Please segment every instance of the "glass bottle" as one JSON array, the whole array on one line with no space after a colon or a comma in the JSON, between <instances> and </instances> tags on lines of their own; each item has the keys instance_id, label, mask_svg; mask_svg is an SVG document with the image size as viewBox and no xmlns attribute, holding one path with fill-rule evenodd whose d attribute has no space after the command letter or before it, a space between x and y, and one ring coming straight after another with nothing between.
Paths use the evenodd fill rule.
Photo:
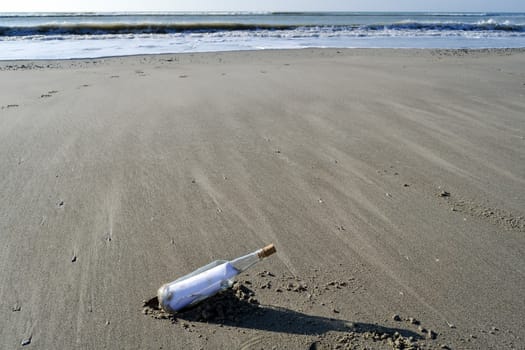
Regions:
<instances>
[{"instance_id":1,"label":"glass bottle","mask_svg":"<svg viewBox=\"0 0 525 350\"><path fill-rule=\"evenodd\" d=\"M234 277L252 266L258 262L276 252L275 245L271 244L263 248L230 261L222 260L217 260L190 273L172 282L165 284L158 289L157 295L160 307L167 312L174 313L193 305L226 289L231 288L234 282Z\"/></svg>"}]
</instances>

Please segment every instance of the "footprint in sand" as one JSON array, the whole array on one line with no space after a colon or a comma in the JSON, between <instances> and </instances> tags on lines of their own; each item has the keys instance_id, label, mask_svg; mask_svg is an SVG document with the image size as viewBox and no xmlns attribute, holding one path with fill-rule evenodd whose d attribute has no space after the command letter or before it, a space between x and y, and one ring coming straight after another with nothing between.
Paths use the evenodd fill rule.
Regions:
<instances>
[{"instance_id":1,"label":"footprint in sand","mask_svg":"<svg viewBox=\"0 0 525 350\"><path fill-rule=\"evenodd\" d=\"M5 109L16 108L20 106L17 104L9 104L5 106L0 107L2 108L0 109Z\"/></svg>"},{"instance_id":2,"label":"footprint in sand","mask_svg":"<svg viewBox=\"0 0 525 350\"><path fill-rule=\"evenodd\" d=\"M56 90L51 90L46 93L41 95L40 98L49 98L53 96L55 94L59 92Z\"/></svg>"}]
</instances>

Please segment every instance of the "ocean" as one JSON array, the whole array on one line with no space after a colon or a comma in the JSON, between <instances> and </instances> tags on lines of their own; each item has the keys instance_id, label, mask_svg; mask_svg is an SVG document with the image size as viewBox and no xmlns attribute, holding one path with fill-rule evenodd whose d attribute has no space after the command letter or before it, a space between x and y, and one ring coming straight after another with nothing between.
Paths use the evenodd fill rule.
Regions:
<instances>
[{"instance_id":1,"label":"ocean","mask_svg":"<svg viewBox=\"0 0 525 350\"><path fill-rule=\"evenodd\" d=\"M442 48L446 49L467 48L525 48L525 13L490 13L338 12L302 13L0 13L0 60L31 59L64 59L147 54L271 49L325 48Z\"/></svg>"}]
</instances>

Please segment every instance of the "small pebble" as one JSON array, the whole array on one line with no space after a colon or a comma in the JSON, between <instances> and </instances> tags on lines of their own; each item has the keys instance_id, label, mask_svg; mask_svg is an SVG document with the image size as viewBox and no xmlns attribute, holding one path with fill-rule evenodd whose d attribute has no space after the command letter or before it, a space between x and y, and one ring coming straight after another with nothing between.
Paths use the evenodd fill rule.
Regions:
<instances>
[{"instance_id":1,"label":"small pebble","mask_svg":"<svg viewBox=\"0 0 525 350\"><path fill-rule=\"evenodd\" d=\"M73 255L71 259L71 262L76 262L77 258L76 255Z\"/></svg>"},{"instance_id":2,"label":"small pebble","mask_svg":"<svg viewBox=\"0 0 525 350\"><path fill-rule=\"evenodd\" d=\"M393 337L395 338L399 338L400 337L400 333L396 331L395 333L394 331Z\"/></svg>"},{"instance_id":3,"label":"small pebble","mask_svg":"<svg viewBox=\"0 0 525 350\"><path fill-rule=\"evenodd\" d=\"M392 319L395 321L401 321L401 317L397 314L396 314L392 316Z\"/></svg>"},{"instance_id":4,"label":"small pebble","mask_svg":"<svg viewBox=\"0 0 525 350\"><path fill-rule=\"evenodd\" d=\"M30 337L28 338L27 338L21 341L21 345L24 346L29 345L31 342L32 338Z\"/></svg>"},{"instance_id":5,"label":"small pebble","mask_svg":"<svg viewBox=\"0 0 525 350\"><path fill-rule=\"evenodd\" d=\"M417 325L421 324L420 323L418 320L412 317L409 317L408 321L412 324Z\"/></svg>"},{"instance_id":6,"label":"small pebble","mask_svg":"<svg viewBox=\"0 0 525 350\"><path fill-rule=\"evenodd\" d=\"M427 338L434 340L432 339L436 339L437 335L437 333L431 330L428 330L427 334Z\"/></svg>"},{"instance_id":7,"label":"small pebble","mask_svg":"<svg viewBox=\"0 0 525 350\"><path fill-rule=\"evenodd\" d=\"M450 195L450 193L446 191L441 191L440 196L443 197L449 197Z\"/></svg>"}]
</instances>

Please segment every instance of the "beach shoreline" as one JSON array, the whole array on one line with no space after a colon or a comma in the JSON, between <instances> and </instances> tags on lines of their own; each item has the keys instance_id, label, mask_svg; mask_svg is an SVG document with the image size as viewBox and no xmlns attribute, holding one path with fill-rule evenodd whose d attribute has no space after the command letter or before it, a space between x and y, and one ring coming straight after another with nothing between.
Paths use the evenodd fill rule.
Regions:
<instances>
[{"instance_id":1,"label":"beach shoreline","mask_svg":"<svg viewBox=\"0 0 525 350\"><path fill-rule=\"evenodd\" d=\"M69 62L96 61L105 62L109 60L117 60L129 58L133 59L156 58L177 58L213 55L237 55L257 53L262 55L269 54L292 52L308 52L310 53L318 51L323 52L344 52L348 55L365 55L369 54L374 55L388 53L400 56L404 55L409 56L425 54L433 55L452 55L456 56L465 55L506 55L519 54L525 52L525 48L512 47L504 48L499 47L495 48L351 48L339 47L329 48L307 47L308 48L274 49L244 50L233 50L202 52L184 52L164 53L142 54L114 55L98 57L90 57L47 59L8 59L0 60L0 70L9 70L15 64L24 64L28 66L39 66L36 68L52 68L39 65L39 63L60 63L65 64Z\"/></svg>"},{"instance_id":2,"label":"beach shoreline","mask_svg":"<svg viewBox=\"0 0 525 350\"><path fill-rule=\"evenodd\" d=\"M444 50L426 49L300 49L148 55L66 60L0 61L0 301L4 316L0 322L0 345L15 349L25 342L36 348L261 348L318 349L360 347L389 349L410 343L419 348L520 348L525 335L520 323L525 310L525 73L525 49ZM234 258L273 242L278 252L240 277L242 287L214 302L225 309L219 312L213 303L196 311L165 320L141 302L154 296L158 287L216 259Z\"/></svg>"}]
</instances>

